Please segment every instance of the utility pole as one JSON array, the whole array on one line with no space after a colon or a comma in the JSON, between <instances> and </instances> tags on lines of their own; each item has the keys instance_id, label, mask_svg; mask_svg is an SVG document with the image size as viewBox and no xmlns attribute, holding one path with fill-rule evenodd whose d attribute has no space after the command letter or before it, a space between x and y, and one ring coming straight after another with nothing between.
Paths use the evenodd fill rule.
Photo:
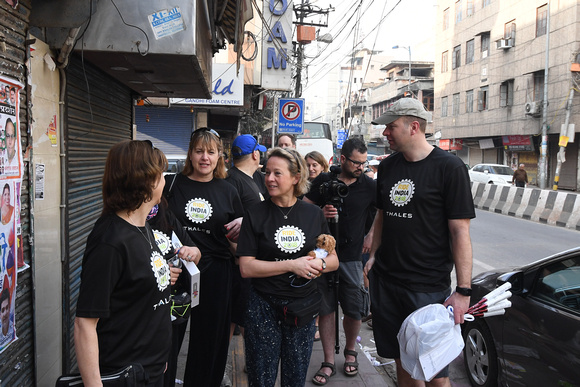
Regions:
<instances>
[{"instance_id":1,"label":"utility pole","mask_svg":"<svg viewBox=\"0 0 580 387\"><path fill-rule=\"evenodd\" d=\"M310 4L308 0L301 0L301 4L298 6L294 5L293 9L298 21L294 22L300 29L302 26L321 27L328 27L328 12L335 10L332 8L324 9ZM301 96L302 92L302 72L304 60L304 45L310 43L312 40L298 40L296 51L297 62L296 71L296 83L294 93L294 97L297 98ZM304 20L312 15L320 15L326 17L326 21L314 22Z\"/></svg>"},{"instance_id":2,"label":"utility pole","mask_svg":"<svg viewBox=\"0 0 580 387\"><path fill-rule=\"evenodd\" d=\"M550 1L548 1L546 36L546 50L544 80L544 85L542 117L542 125L541 150L539 168L539 185L540 189L547 189L547 156L548 142L547 127L548 89L549 58L550 18Z\"/></svg>"}]
</instances>

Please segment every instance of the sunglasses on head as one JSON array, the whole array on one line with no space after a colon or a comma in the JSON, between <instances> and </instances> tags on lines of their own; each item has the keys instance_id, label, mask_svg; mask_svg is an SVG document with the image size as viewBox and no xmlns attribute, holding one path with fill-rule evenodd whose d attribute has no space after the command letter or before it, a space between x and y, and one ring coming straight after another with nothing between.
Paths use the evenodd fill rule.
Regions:
<instances>
[{"instance_id":1,"label":"sunglasses on head","mask_svg":"<svg viewBox=\"0 0 580 387\"><path fill-rule=\"evenodd\" d=\"M221 138L218 132L213 129L205 127L195 130L191 135L191 139L197 134L195 133L204 132L208 132L214 135L219 139L221 139Z\"/></svg>"}]
</instances>

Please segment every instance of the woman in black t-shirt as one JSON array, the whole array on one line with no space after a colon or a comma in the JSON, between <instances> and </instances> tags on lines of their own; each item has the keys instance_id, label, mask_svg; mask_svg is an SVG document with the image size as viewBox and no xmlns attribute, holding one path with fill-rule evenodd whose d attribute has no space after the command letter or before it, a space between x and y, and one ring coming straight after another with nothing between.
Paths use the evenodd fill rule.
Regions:
<instances>
[{"instance_id":1,"label":"woman in black t-shirt","mask_svg":"<svg viewBox=\"0 0 580 387\"><path fill-rule=\"evenodd\" d=\"M220 387L226 365L229 342L230 314L231 261L235 250L235 243L231 242L237 235L243 214L243 207L235 187L225 181L226 173L223 157L223 145L218 133L212 129L202 128L192 133L186 163L182 173L166 177L166 194L170 208L201 252L201 258L197 264L200 271L199 294L199 305L192 309L188 353L184 379L184 386Z\"/></svg>"},{"instance_id":2,"label":"woman in black t-shirt","mask_svg":"<svg viewBox=\"0 0 580 387\"><path fill-rule=\"evenodd\" d=\"M163 153L153 147L150 141L126 141L115 145L109 150L103 178L103 212L88 238L82 266L80 293L78 298L74 334L78 365L85 385L95 385L100 382L101 373L116 371L131 364L142 364L149 379L139 381L139 386L162 386L171 340L171 328L169 302L170 294L170 269L156 245L153 234L145 221L153 206L159 203L165 183L162 174L167 168L167 161Z\"/></svg>"},{"instance_id":3,"label":"woman in black t-shirt","mask_svg":"<svg viewBox=\"0 0 580 387\"><path fill-rule=\"evenodd\" d=\"M302 327L280 324L274 307L287 304L294 300L306 297L317 291L315 280L323 272L335 271L338 267L338 259L334 250L324 259L307 256L308 252L315 249L316 239L320 234L329 234L328 225L320 208L296 198L308 190L308 172L305 161L296 151L276 148L270 153L266 166L265 183L271 198L252 207L245 215L238 243L238 254L240 258L240 268L243 277L252 278L252 288L246 316L245 343L249 386L273 386L277 376L278 363L281 362L281 383L283 387L304 385L315 333L314 320Z\"/></svg>"}]
</instances>

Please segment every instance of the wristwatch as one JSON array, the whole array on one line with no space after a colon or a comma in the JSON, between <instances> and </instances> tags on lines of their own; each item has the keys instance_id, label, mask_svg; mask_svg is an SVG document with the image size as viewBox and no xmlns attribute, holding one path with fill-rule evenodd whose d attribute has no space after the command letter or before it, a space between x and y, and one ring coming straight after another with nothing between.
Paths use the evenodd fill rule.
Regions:
<instances>
[{"instance_id":1,"label":"wristwatch","mask_svg":"<svg viewBox=\"0 0 580 387\"><path fill-rule=\"evenodd\" d=\"M472 289L470 288L466 288L457 286L455 290L455 292L460 294L464 296L471 296L472 292Z\"/></svg>"},{"instance_id":2,"label":"wristwatch","mask_svg":"<svg viewBox=\"0 0 580 387\"><path fill-rule=\"evenodd\" d=\"M323 272L326 268L326 263L324 259L322 258L320 258L322 262L322 270Z\"/></svg>"}]
</instances>

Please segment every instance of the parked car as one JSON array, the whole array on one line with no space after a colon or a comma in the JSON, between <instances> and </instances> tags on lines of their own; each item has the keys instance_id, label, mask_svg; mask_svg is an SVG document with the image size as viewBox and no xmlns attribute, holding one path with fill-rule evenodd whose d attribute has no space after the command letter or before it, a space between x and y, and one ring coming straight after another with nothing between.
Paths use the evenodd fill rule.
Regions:
<instances>
[{"instance_id":1,"label":"parked car","mask_svg":"<svg viewBox=\"0 0 580 387\"><path fill-rule=\"evenodd\" d=\"M492 290L506 282L512 283L511 307L506 309L505 315L482 318L477 318L472 322L466 322L462 328L465 342L464 357L467 374L472 386L571 386L580 383L580 246L516 269L496 270L477 275L472 282L473 293L470 300L475 303Z\"/></svg>"},{"instance_id":2,"label":"parked car","mask_svg":"<svg viewBox=\"0 0 580 387\"><path fill-rule=\"evenodd\" d=\"M513 170L509 166L497 164L478 164L469 170L469 174L471 181L475 182L479 182L487 184L511 185L512 178L513 174Z\"/></svg>"},{"instance_id":3,"label":"parked car","mask_svg":"<svg viewBox=\"0 0 580 387\"><path fill-rule=\"evenodd\" d=\"M187 155L166 155L166 156L168 163L168 168L164 173L164 175L169 174L180 173L183 169L185 165L185 160L187 157Z\"/></svg>"}]
</instances>

